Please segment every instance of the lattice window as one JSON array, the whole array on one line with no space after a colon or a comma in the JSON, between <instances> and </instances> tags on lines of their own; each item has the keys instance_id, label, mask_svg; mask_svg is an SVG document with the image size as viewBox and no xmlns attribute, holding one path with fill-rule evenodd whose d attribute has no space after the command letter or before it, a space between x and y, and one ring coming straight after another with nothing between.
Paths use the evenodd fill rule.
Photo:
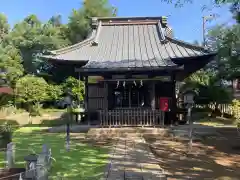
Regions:
<instances>
[{"instance_id":1,"label":"lattice window","mask_svg":"<svg viewBox=\"0 0 240 180\"><path fill-rule=\"evenodd\" d=\"M122 84L117 87L119 88L114 89L114 94L113 92L114 100L114 107L121 107L125 108L132 107L141 107L145 105L147 103L144 103L145 99L148 99L145 97L149 94L148 93L144 93L144 89L142 85L140 87L139 84L135 84L131 83L125 84L122 83Z\"/></svg>"}]
</instances>

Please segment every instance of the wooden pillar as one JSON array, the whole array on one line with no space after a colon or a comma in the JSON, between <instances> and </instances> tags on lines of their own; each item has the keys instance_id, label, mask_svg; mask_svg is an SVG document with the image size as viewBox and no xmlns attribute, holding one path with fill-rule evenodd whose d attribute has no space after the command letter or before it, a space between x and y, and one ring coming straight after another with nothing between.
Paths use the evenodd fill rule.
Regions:
<instances>
[{"instance_id":1,"label":"wooden pillar","mask_svg":"<svg viewBox=\"0 0 240 180\"><path fill-rule=\"evenodd\" d=\"M171 79L172 81L172 102L171 107L172 105L171 112L171 125L175 123L176 122L177 114L177 106L176 91L176 76L174 72Z\"/></svg>"},{"instance_id":2,"label":"wooden pillar","mask_svg":"<svg viewBox=\"0 0 240 180\"><path fill-rule=\"evenodd\" d=\"M108 121L108 116L109 118L108 114L109 116L108 111L108 82L106 81L102 82L104 83L104 115L103 113L104 119L103 117L104 124L110 127L111 127L111 122Z\"/></svg>"},{"instance_id":3,"label":"wooden pillar","mask_svg":"<svg viewBox=\"0 0 240 180\"><path fill-rule=\"evenodd\" d=\"M84 100L85 106L85 111L87 116L88 124L90 123L89 107L89 106L88 102L89 104L88 90L88 76L85 76L85 96Z\"/></svg>"},{"instance_id":4,"label":"wooden pillar","mask_svg":"<svg viewBox=\"0 0 240 180\"><path fill-rule=\"evenodd\" d=\"M156 103L155 98L156 100L155 95L155 81L149 81L151 82L150 86L151 86L150 96L151 100L151 108L154 112L153 113L152 119L153 118L152 120L150 117L150 122L149 123L155 127L155 109Z\"/></svg>"},{"instance_id":5,"label":"wooden pillar","mask_svg":"<svg viewBox=\"0 0 240 180\"><path fill-rule=\"evenodd\" d=\"M106 81L104 81L104 109L107 110L108 110L108 82Z\"/></svg>"}]
</instances>

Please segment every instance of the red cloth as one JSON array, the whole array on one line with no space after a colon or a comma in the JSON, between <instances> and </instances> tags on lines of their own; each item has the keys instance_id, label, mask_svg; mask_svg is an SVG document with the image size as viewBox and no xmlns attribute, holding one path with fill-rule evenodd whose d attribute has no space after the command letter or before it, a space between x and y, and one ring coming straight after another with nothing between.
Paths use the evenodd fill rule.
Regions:
<instances>
[{"instance_id":1,"label":"red cloth","mask_svg":"<svg viewBox=\"0 0 240 180\"><path fill-rule=\"evenodd\" d=\"M161 97L159 103L160 101L160 107L159 108L163 111L168 111L169 109L169 98L165 97Z\"/></svg>"},{"instance_id":2,"label":"red cloth","mask_svg":"<svg viewBox=\"0 0 240 180\"><path fill-rule=\"evenodd\" d=\"M0 87L0 93L9 94L13 94L13 89L9 87Z\"/></svg>"}]
</instances>

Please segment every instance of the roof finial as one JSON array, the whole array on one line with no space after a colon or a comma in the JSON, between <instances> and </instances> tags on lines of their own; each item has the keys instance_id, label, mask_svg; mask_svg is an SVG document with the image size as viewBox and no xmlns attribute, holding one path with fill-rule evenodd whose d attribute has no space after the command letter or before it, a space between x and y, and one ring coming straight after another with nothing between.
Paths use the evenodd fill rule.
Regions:
<instances>
[{"instance_id":1,"label":"roof finial","mask_svg":"<svg viewBox=\"0 0 240 180\"><path fill-rule=\"evenodd\" d=\"M117 16L117 8L115 7L112 8L113 10L112 14L114 18L115 17Z\"/></svg>"},{"instance_id":2,"label":"roof finial","mask_svg":"<svg viewBox=\"0 0 240 180\"><path fill-rule=\"evenodd\" d=\"M98 18L97 17L93 17L92 20L92 28L95 29L96 29L98 22Z\"/></svg>"},{"instance_id":3,"label":"roof finial","mask_svg":"<svg viewBox=\"0 0 240 180\"><path fill-rule=\"evenodd\" d=\"M161 19L161 23L164 28L167 26L167 17L166 16L162 16Z\"/></svg>"}]
</instances>

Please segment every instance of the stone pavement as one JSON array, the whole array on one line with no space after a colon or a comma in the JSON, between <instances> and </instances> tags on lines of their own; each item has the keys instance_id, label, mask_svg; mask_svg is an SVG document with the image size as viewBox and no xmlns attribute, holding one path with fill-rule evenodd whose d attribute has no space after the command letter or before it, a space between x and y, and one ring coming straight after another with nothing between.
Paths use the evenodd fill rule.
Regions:
<instances>
[{"instance_id":1,"label":"stone pavement","mask_svg":"<svg viewBox=\"0 0 240 180\"><path fill-rule=\"evenodd\" d=\"M129 179L138 180L162 180L167 178L162 177L163 170L159 166L157 161L154 157L149 148L140 134L136 133L130 133L123 137L124 136L119 137L117 142L115 146L112 151L108 169L105 174L104 180L125 180Z\"/></svg>"}]
</instances>

